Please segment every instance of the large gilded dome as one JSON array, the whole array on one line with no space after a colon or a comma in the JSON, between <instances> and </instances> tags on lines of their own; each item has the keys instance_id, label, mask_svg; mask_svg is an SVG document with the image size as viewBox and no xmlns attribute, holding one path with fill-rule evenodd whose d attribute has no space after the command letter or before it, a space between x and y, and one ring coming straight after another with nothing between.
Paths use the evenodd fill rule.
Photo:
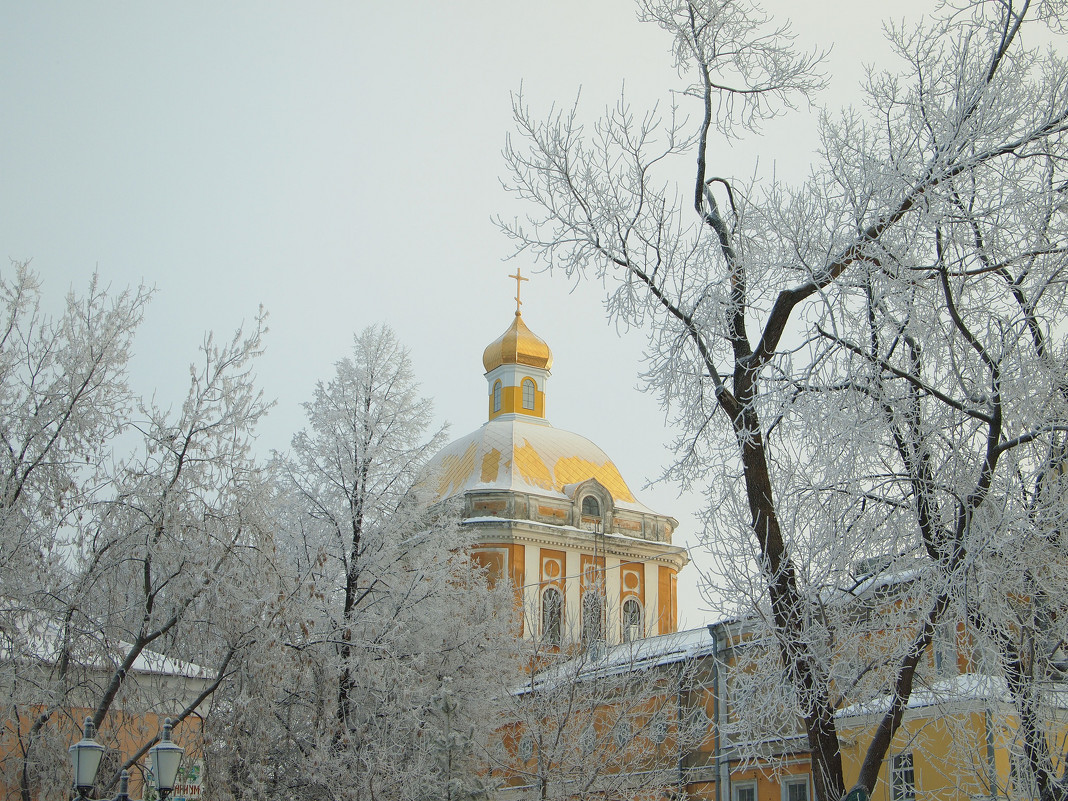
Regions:
<instances>
[{"instance_id":1,"label":"large gilded dome","mask_svg":"<svg viewBox=\"0 0 1068 801\"><path fill-rule=\"evenodd\" d=\"M551 352L546 342L532 332L522 320L521 314L517 311L511 325L500 337L486 347L483 357L483 363L487 373L504 364L516 364L542 368L547 370L551 368L553 360Z\"/></svg>"},{"instance_id":2,"label":"large gilded dome","mask_svg":"<svg viewBox=\"0 0 1068 801\"><path fill-rule=\"evenodd\" d=\"M652 512L635 499L616 467L602 450L588 439L577 434L555 428L544 421L535 421L509 416L490 421L475 431L447 446L433 458L429 466L429 484L435 501L447 499L471 490L508 490L560 498L568 497L567 487L594 478L612 494L616 507L646 512Z\"/></svg>"}]
</instances>

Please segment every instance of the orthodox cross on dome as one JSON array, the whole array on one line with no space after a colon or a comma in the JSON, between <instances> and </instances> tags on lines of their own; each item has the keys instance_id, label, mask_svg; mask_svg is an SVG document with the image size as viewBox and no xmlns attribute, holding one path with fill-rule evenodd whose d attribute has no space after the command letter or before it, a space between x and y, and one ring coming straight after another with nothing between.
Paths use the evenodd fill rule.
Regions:
<instances>
[{"instance_id":1,"label":"orthodox cross on dome","mask_svg":"<svg viewBox=\"0 0 1068 801\"><path fill-rule=\"evenodd\" d=\"M517 266L517 271L515 275L510 275L507 277L516 279L517 285L517 293L515 299L517 304L516 309L516 317L521 316L520 308L523 302L520 300L521 290L521 282L529 281L529 279L521 276L521 269Z\"/></svg>"}]
</instances>

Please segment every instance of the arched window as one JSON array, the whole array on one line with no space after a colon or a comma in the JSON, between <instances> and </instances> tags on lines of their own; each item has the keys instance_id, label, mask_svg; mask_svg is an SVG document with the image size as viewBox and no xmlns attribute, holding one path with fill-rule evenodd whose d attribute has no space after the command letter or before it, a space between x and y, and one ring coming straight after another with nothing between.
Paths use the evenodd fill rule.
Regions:
<instances>
[{"instance_id":1,"label":"arched window","mask_svg":"<svg viewBox=\"0 0 1068 801\"><path fill-rule=\"evenodd\" d=\"M501 400L502 386L501 381L497 380L493 386L493 408L494 412L499 412L501 409Z\"/></svg>"},{"instance_id":2,"label":"arched window","mask_svg":"<svg viewBox=\"0 0 1068 801\"><path fill-rule=\"evenodd\" d=\"M563 609L562 596L559 590L554 587L547 587L542 594L542 635L545 642L550 645L560 645L562 638L562 617Z\"/></svg>"},{"instance_id":3,"label":"arched window","mask_svg":"<svg viewBox=\"0 0 1068 801\"><path fill-rule=\"evenodd\" d=\"M534 381L529 378L525 378L522 382L522 405L525 410L534 410L535 406L535 398L536 386Z\"/></svg>"},{"instance_id":4,"label":"arched window","mask_svg":"<svg viewBox=\"0 0 1068 801\"><path fill-rule=\"evenodd\" d=\"M599 517L601 516L600 505L597 499L594 496L588 495L583 497L581 505L581 512L583 516Z\"/></svg>"},{"instance_id":5,"label":"arched window","mask_svg":"<svg viewBox=\"0 0 1068 801\"><path fill-rule=\"evenodd\" d=\"M622 636L624 642L632 642L642 637L643 631L642 611L640 603L635 598L630 598L625 601L622 608Z\"/></svg>"},{"instance_id":6,"label":"arched window","mask_svg":"<svg viewBox=\"0 0 1068 801\"><path fill-rule=\"evenodd\" d=\"M584 645L591 646L603 641L603 600L600 594L590 590L582 598L582 640Z\"/></svg>"}]
</instances>

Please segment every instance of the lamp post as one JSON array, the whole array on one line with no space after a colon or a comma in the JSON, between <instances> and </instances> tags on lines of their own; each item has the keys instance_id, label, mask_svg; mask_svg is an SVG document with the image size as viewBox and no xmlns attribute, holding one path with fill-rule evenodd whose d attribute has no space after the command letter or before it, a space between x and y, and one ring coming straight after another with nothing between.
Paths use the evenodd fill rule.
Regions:
<instances>
[{"instance_id":1,"label":"lamp post","mask_svg":"<svg viewBox=\"0 0 1068 801\"><path fill-rule=\"evenodd\" d=\"M161 799L165 799L174 790L184 749L171 741L172 725L170 718L166 718L159 741L149 750L151 770Z\"/></svg>"},{"instance_id":2,"label":"lamp post","mask_svg":"<svg viewBox=\"0 0 1068 801\"><path fill-rule=\"evenodd\" d=\"M88 796L95 784L96 777L105 748L95 740L96 730L91 718L86 717L82 739L69 748L74 775L74 785L79 801L91 801ZM174 790L180 763L185 750L171 741L172 724L169 718L165 722L158 743L149 749L151 771L161 799L165 799ZM119 792L113 801L129 801L128 790L128 771L122 770Z\"/></svg>"}]
</instances>

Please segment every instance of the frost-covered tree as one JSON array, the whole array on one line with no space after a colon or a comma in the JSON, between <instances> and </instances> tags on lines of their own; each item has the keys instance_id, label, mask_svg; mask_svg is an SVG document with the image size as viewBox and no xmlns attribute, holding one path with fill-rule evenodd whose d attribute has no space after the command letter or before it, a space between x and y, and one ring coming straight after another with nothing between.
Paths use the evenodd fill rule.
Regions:
<instances>
[{"instance_id":1,"label":"frost-covered tree","mask_svg":"<svg viewBox=\"0 0 1068 801\"><path fill-rule=\"evenodd\" d=\"M172 715L179 725L218 685L241 638L233 635L233 612L262 552L261 483L249 452L249 432L267 407L252 384L251 361L260 349L261 322L250 335L217 345L208 337L199 363L190 368L190 391L177 413L138 402L126 385L126 369L132 338L150 293L142 290L111 295L94 277L84 297L72 293L56 315L43 312L37 278L22 266L0 284L3 298L0 350L0 449L2 492L0 504L0 640L4 688L3 783L24 799L59 796L70 784L66 747L81 731L81 716L89 713L107 743L142 743L123 711ZM139 662L151 649L205 666L206 687L186 699L136 677ZM107 788L151 746L151 739L112 774L99 776Z\"/></svg>"},{"instance_id":2,"label":"frost-covered tree","mask_svg":"<svg viewBox=\"0 0 1068 801\"><path fill-rule=\"evenodd\" d=\"M408 353L390 329L380 326L366 329L354 339L352 354L338 362L331 380L319 383L306 409L308 426L293 438L290 454L276 458L277 546L286 579L276 635L252 652L241 690L230 703L239 711L218 735L222 759L229 757L228 793L251 798L271 797L416 799L421 798L466 799L480 793L479 756L497 719L490 676L515 669L502 657L511 646L508 630L510 595L503 589L490 593L483 578L468 562L460 529L447 509L426 510L418 483L425 463L442 444L443 431L428 433L432 404L420 394Z\"/></svg>"},{"instance_id":3,"label":"frost-covered tree","mask_svg":"<svg viewBox=\"0 0 1068 801\"><path fill-rule=\"evenodd\" d=\"M775 27L754 4L705 0L640 0L640 15L668 33L684 87L679 108L665 114L635 112L624 100L585 130L577 108L540 120L516 97L518 136L506 148L510 188L532 208L527 219L502 224L519 246L568 274L616 278L607 306L613 319L650 328L648 385L672 411L680 432L673 475L687 485L707 484L706 541L725 568L713 597L729 599L727 612L766 621L811 751L816 796L827 801L846 795L835 710L890 687L890 699L866 749L856 789L871 793L939 626L949 625L990 654L985 666L1003 677L1018 708L1025 761L1044 800L1066 796L1055 775L1041 704L1060 652L1064 622L1064 445L1067 426L1065 158L1068 153L1068 68L1053 49L1035 47L1030 36L1060 42L1063 8L1052 1L948 2L918 28L888 27L899 66L868 75L863 107L821 116L822 153L803 185L733 181L717 161L716 137L742 135L818 88L818 59L795 50L788 29ZM871 641L871 566L896 576L908 570L911 604L884 604L879 648L869 661L856 660L857 644ZM669 182L681 159L697 164L687 191Z\"/></svg>"}]
</instances>

